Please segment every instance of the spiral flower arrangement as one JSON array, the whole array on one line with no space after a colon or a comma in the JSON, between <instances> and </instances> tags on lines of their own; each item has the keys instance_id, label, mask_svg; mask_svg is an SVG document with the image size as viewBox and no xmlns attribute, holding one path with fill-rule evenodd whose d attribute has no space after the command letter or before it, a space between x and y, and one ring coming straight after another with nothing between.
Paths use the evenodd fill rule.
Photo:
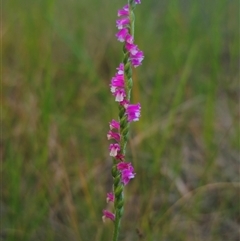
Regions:
<instances>
[{"instance_id":1,"label":"spiral flower arrangement","mask_svg":"<svg viewBox=\"0 0 240 241\"><path fill-rule=\"evenodd\" d=\"M136 174L132 165L131 162L126 162L125 157L126 147L129 134L129 127L131 122L138 121L140 117L140 112L141 108L140 103L134 104L130 103L131 92L133 84L132 75L132 66L136 68L140 65L144 57L143 53L134 42L134 19L135 21L134 11L136 4L140 4L141 0L128 0L128 4L121 9L118 10L118 15L119 19L117 19L116 24L118 31L116 36L119 41L124 43L123 50L123 62L119 64L115 76L111 79L110 88L111 92L119 106L119 113L118 120L113 119L109 124L110 129L107 135L108 140L114 140L109 146L109 153L113 160L112 174L113 180L113 192L107 193L107 202L114 202L114 211L103 210L103 220L108 219L112 220L114 224L113 241L117 241L118 239L121 218L123 214L124 199L123 190L130 180L134 178Z\"/></svg>"}]
</instances>

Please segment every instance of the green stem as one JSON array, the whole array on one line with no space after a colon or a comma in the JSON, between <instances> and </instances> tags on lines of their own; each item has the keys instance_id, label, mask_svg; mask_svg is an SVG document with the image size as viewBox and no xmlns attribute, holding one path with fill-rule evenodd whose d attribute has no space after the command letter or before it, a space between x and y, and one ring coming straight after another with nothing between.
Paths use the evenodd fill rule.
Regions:
<instances>
[{"instance_id":1,"label":"green stem","mask_svg":"<svg viewBox=\"0 0 240 241\"><path fill-rule=\"evenodd\" d=\"M114 224L113 241L117 241L119 236L120 226L121 222L121 218L123 213L124 198L123 191L123 185L121 182L120 174L117 170L117 163L114 158L114 165L112 170L112 174L114 181L114 190L115 200L114 204L115 210L115 219ZM129 124L126 118L125 112L125 108L120 105L119 108L120 133L121 139L120 144L121 154L125 157L126 147L127 143L129 134ZM123 49L124 55L123 61L124 65L124 74L125 88L127 96L127 100L130 101L132 85L132 72L131 65L129 59L129 54L124 45ZM130 27L129 32L134 38L134 15L133 11L135 4L133 0L128 0L130 17Z\"/></svg>"},{"instance_id":2,"label":"green stem","mask_svg":"<svg viewBox=\"0 0 240 241\"><path fill-rule=\"evenodd\" d=\"M115 201L114 200L115 213L114 230L113 237L113 241L117 241L118 239L120 229L120 225L121 219L123 212L124 199L123 192L123 185L121 182L121 176L118 170L117 169L116 164L115 164L112 170L112 172L114 179L114 187Z\"/></svg>"},{"instance_id":3,"label":"green stem","mask_svg":"<svg viewBox=\"0 0 240 241\"><path fill-rule=\"evenodd\" d=\"M114 228L113 241L117 241L118 239L120 227L121 218L119 217L118 212L116 212Z\"/></svg>"}]
</instances>

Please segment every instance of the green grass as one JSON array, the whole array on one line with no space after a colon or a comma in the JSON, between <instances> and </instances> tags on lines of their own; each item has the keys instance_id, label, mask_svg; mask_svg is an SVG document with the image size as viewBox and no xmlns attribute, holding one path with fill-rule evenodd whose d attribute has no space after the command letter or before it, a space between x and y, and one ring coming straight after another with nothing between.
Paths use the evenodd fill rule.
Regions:
<instances>
[{"instance_id":1,"label":"green grass","mask_svg":"<svg viewBox=\"0 0 240 241\"><path fill-rule=\"evenodd\" d=\"M117 10L127 1L84 1L25 0L3 2L2 23L2 130L1 151L2 155L1 174L1 241L90 241L111 241L112 223L102 224L102 209L106 208L105 197L111 188L111 159L108 153L108 143L106 136L109 120L117 117L118 109L109 91L109 82L122 58L122 46L115 38L115 22ZM143 1L136 9L135 34L136 41L145 54L143 65L134 71L133 103L142 102L142 116L140 121L131 125L131 136L127 151L128 159L133 161L137 176L126 188L126 201L120 239L126 241L144 240L148 241L225 240L237 241L239 236L240 209L238 204L240 192L239 175L239 129L239 2L235 0L192 1L188 0Z\"/></svg>"}]
</instances>

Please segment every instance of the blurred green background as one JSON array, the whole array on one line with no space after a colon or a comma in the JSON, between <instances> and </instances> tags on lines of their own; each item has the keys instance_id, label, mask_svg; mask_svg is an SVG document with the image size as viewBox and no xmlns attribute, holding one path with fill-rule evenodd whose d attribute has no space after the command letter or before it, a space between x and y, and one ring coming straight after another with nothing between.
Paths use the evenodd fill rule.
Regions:
<instances>
[{"instance_id":1,"label":"blurred green background","mask_svg":"<svg viewBox=\"0 0 240 241\"><path fill-rule=\"evenodd\" d=\"M1 241L111 241L112 223L102 224L102 209L108 208L105 199L112 186L111 171L112 160L109 156L106 136L109 121L118 116L118 108L109 90L109 83L122 59L122 44L115 39L117 11L128 1L112 0L97 1L75 0L2 1L2 98L1 183ZM144 240L149 241L196 241L239 240L240 207L239 164L239 117L239 0L142 0L142 4L136 7L135 38L136 42L145 55L143 65L134 70L133 103L141 102L142 108L141 121L131 124L131 135L127 152L127 160L132 161L137 175L125 189L125 209L120 237L122 241Z\"/></svg>"}]
</instances>

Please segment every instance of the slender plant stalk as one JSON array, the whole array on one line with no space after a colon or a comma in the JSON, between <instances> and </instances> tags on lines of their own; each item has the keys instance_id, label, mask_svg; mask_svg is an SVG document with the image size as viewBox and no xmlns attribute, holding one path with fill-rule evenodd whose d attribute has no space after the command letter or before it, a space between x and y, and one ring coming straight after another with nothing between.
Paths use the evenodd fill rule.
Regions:
<instances>
[{"instance_id":1,"label":"slender plant stalk","mask_svg":"<svg viewBox=\"0 0 240 241\"><path fill-rule=\"evenodd\" d=\"M143 52L139 50L137 45L134 44L134 21L135 17L133 11L136 4L140 4L141 0L128 0L128 4L118 11L118 16L122 17L116 21L119 32L115 35L120 42L124 42L123 49L123 61L119 66L117 74L112 78L110 86L111 86L111 91L115 97L115 99L119 104L119 112L118 121L113 120L110 123L110 130L107 136L110 139L114 139L115 143L109 145L110 154L113 158L112 176L113 178L113 193L108 193L107 197L107 201L111 201L114 202L114 214L106 210L103 211L104 214L103 219L108 218L114 221L113 241L117 241L119 236L121 219L123 214L124 206L124 186L127 185L130 180L135 177L134 169L133 169L132 164L125 161L126 148L129 136L129 132L130 122L139 120L140 114L140 104L130 104L132 85L133 87L132 72L132 66L136 67L140 65L144 57Z\"/></svg>"},{"instance_id":2,"label":"slender plant stalk","mask_svg":"<svg viewBox=\"0 0 240 241\"><path fill-rule=\"evenodd\" d=\"M124 198L123 193L123 184L121 184L121 179L119 171L117 171L116 164L116 160L114 160L114 165L112 170L112 174L114 182L114 187L115 203L114 201L115 215L114 228L113 237L113 241L117 241L118 239L120 227L121 218L123 213Z\"/></svg>"},{"instance_id":3,"label":"slender plant stalk","mask_svg":"<svg viewBox=\"0 0 240 241\"><path fill-rule=\"evenodd\" d=\"M114 182L115 206L115 220L113 237L113 241L117 241L118 239L120 229L121 219L123 212L124 199L124 195L123 190L124 192L123 184L120 183L120 173L116 173L118 175L114 176L113 175ZM121 138L120 147L123 156L125 156L126 151L126 147L129 136L129 129L130 125L128 121L127 120L125 113L125 109L124 107L120 105L119 108L120 133ZM124 80L127 97L127 100L130 101L131 96L131 92L133 84L132 77L132 71L131 64L129 58L129 53L126 48L124 43L123 51L124 57L123 56L124 72ZM132 36L134 35L134 22L132 19L134 18L134 14L132 10L132 5L133 1L128 0L130 16L130 29L129 31ZM114 159L114 166L116 166L116 162Z\"/></svg>"}]
</instances>

